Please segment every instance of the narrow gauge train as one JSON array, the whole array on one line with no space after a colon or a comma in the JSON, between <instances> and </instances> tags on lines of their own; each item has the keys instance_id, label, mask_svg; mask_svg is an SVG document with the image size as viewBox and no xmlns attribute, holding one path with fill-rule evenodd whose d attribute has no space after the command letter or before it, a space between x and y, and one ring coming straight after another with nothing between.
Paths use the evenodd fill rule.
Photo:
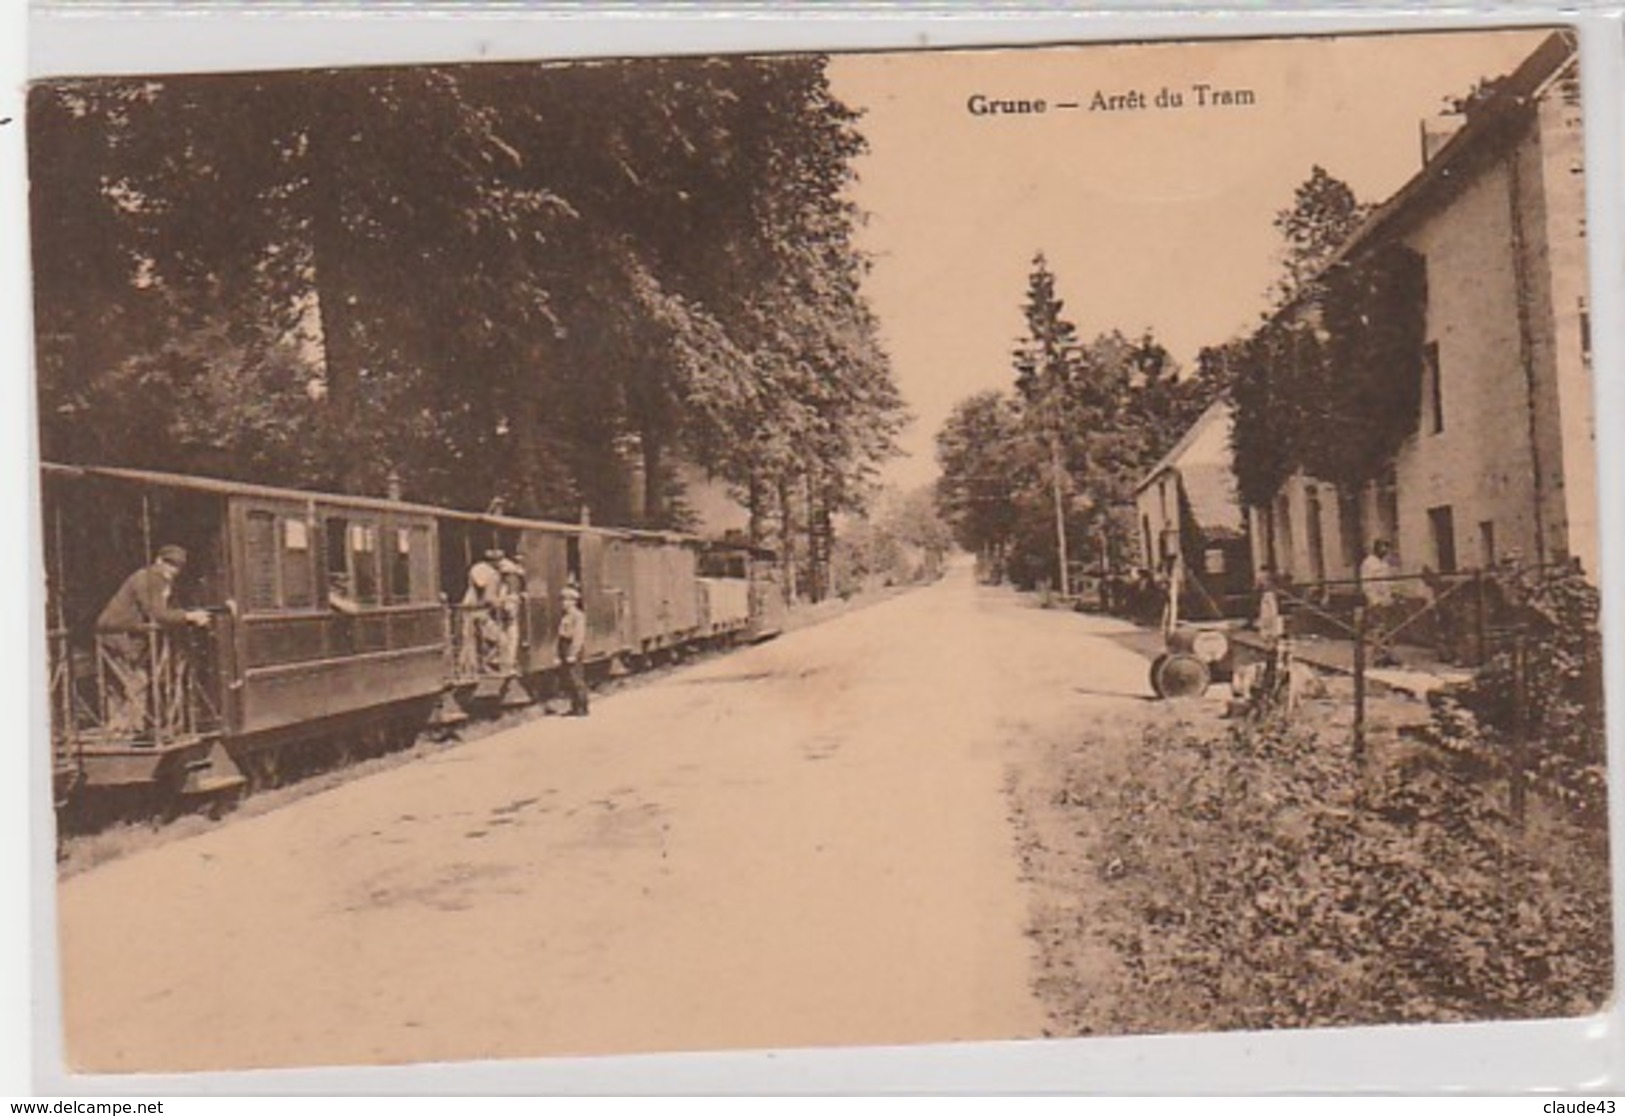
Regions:
<instances>
[{"instance_id":1,"label":"narrow gauge train","mask_svg":"<svg viewBox=\"0 0 1625 1116\"><path fill-rule=\"evenodd\" d=\"M333 495L142 471L46 464L41 471L54 787L58 804L78 818L141 815L230 800L251 788L278 784L307 770L405 745L427 728L547 698L559 684L554 642L565 585L578 588L587 623L587 672L599 678L698 649L767 638L782 626L784 606L771 553L672 533L611 529L460 512L394 500ZM144 640L134 678L97 627L99 612L127 576L172 543L190 556L173 598L208 613L209 624L151 628L126 639ZM480 604L463 604L471 566L495 548L517 562L524 586L511 602L503 650L477 643Z\"/></svg>"}]
</instances>

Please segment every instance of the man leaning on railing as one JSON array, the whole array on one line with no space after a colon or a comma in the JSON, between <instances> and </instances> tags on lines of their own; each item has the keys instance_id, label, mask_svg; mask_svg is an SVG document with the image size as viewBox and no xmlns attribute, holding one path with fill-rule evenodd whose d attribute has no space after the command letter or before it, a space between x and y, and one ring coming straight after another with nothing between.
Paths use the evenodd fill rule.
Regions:
<instances>
[{"instance_id":1,"label":"man leaning on railing","mask_svg":"<svg viewBox=\"0 0 1625 1116\"><path fill-rule=\"evenodd\" d=\"M96 622L97 640L101 655L113 674L112 685L106 687L105 728L114 735L138 735L151 721L149 705L155 644L163 629L190 625L204 628L211 622L207 610L175 608L170 602L174 582L186 566L187 553L180 545L161 546L153 563L132 573L109 600Z\"/></svg>"},{"instance_id":2,"label":"man leaning on railing","mask_svg":"<svg viewBox=\"0 0 1625 1116\"><path fill-rule=\"evenodd\" d=\"M1398 595L1396 585L1397 571L1390 556L1390 548L1387 541L1379 538L1372 541L1369 551L1359 566L1360 587L1368 610L1366 633L1367 642L1375 649L1373 665L1380 667L1398 666L1399 662L1390 649L1390 633L1396 625L1394 613Z\"/></svg>"}]
</instances>

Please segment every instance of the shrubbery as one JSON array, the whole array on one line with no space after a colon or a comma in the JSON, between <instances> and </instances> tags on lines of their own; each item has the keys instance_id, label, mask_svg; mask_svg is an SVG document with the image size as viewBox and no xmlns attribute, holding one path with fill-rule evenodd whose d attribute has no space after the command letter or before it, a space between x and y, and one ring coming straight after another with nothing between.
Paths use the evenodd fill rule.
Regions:
<instances>
[{"instance_id":1,"label":"shrubbery","mask_svg":"<svg viewBox=\"0 0 1625 1116\"><path fill-rule=\"evenodd\" d=\"M1506 770L1517 720L1516 635L1520 633L1524 649L1524 714L1528 772L1537 789L1589 818L1601 818L1606 812L1605 752L1598 591L1575 569L1538 572L1509 565L1498 572L1494 584L1500 633L1491 656L1470 682L1438 692L1430 700L1432 719L1427 735L1433 743L1470 757L1494 770Z\"/></svg>"},{"instance_id":2,"label":"shrubbery","mask_svg":"<svg viewBox=\"0 0 1625 1116\"><path fill-rule=\"evenodd\" d=\"M1225 735L1149 730L1123 781L1100 786L1064 786L1057 800L1097 812L1103 824L1099 856L1112 945L1124 968L1108 1021L1079 1014L1079 1029L1122 1031L1265 1028L1554 1016L1588 1013L1603 1004L1612 985L1609 880L1603 828L1585 832L1538 815L1525 836L1506 818L1504 788L1427 746L1391 742L1376 750L1364 771L1352 760L1344 735L1317 709L1318 729L1276 721L1236 726Z\"/></svg>"}]
</instances>

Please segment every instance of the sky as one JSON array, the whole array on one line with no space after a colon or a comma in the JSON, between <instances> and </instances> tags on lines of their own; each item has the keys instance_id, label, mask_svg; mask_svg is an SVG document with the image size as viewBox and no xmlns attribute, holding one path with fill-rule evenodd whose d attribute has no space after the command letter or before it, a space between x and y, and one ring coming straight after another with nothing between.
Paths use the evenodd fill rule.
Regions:
<instances>
[{"instance_id":1,"label":"sky","mask_svg":"<svg viewBox=\"0 0 1625 1116\"><path fill-rule=\"evenodd\" d=\"M956 402L980 390L1011 386L1010 353L1025 328L1020 311L1035 253L1044 251L1069 317L1085 338L1114 328L1135 335L1149 328L1187 368L1200 348L1245 332L1267 307L1267 292L1280 273L1281 238L1271 222L1317 163L1351 185L1360 201L1382 202L1421 168L1420 123L1482 78L1511 71L1547 34L1523 30L840 55L829 66L833 89L861 118L870 150L858 160L853 200L869 215L858 242L874 259L867 287L899 385L915 418L902 440L909 457L889 465L884 480L903 489L927 483L936 475L932 441ZM995 100L1045 99L1044 114L973 115L966 105L974 94ZM1250 92L1252 104L1201 107L1193 87ZM1129 97L1138 91L1149 107L1091 111L1095 95ZM1163 89L1182 94L1181 108L1154 107Z\"/></svg>"}]
</instances>

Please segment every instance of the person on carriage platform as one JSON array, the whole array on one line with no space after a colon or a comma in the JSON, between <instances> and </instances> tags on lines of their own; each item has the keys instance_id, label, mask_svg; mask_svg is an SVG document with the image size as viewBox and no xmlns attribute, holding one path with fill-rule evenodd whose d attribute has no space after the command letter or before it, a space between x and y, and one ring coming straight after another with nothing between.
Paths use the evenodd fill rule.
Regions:
<instances>
[{"instance_id":1,"label":"person on carriage platform","mask_svg":"<svg viewBox=\"0 0 1625 1116\"><path fill-rule=\"evenodd\" d=\"M149 726L148 696L151 670L149 632L186 626L207 627L211 618L206 610L177 608L172 602L174 584L187 565L187 553L182 547L171 544L160 547L153 562L129 575L103 608L96 623L97 641L113 674L106 695L106 728L117 735L138 734Z\"/></svg>"},{"instance_id":2,"label":"person on carriage platform","mask_svg":"<svg viewBox=\"0 0 1625 1116\"><path fill-rule=\"evenodd\" d=\"M503 557L497 565L500 583L496 612L499 625L501 642L499 658L502 671L509 674L517 672L521 629L521 611L526 589L526 572L522 563L516 558Z\"/></svg>"},{"instance_id":3,"label":"person on carriage platform","mask_svg":"<svg viewBox=\"0 0 1625 1116\"><path fill-rule=\"evenodd\" d=\"M500 667L502 644L501 604L503 589L503 579L499 568L506 556L500 548L493 547L469 568L467 588L462 602L465 607L464 643L473 649L476 661L482 671L497 671Z\"/></svg>"}]
</instances>

